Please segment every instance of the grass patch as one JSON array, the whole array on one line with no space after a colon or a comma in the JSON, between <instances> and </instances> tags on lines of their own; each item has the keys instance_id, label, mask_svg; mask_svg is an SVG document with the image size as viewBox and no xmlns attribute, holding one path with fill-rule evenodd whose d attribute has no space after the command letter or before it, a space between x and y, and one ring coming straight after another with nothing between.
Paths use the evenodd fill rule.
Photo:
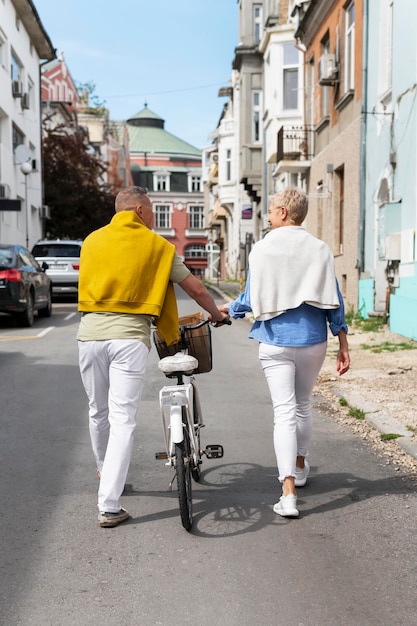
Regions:
<instances>
[{"instance_id":1,"label":"grass patch","mask_svg":"<svg viewBox=\"0 0 417 626\"><path fill-rule=\"evenodd\" d=\"M365 418L365 413L363 410L353 407L349 407L349 413L348 411L349 416L353 417L356 419L360 420L364 420Z\"/></svg>"},{"instance_id":2,"label":"grass patch","mask_svg":"<svg viewBox=\"0 0 417 626\"><path fill-rule=\"evenodd\" d=\"M393 433L381 433L380 438L382 439L380 440L387 441L394 440L402 436L402 435L397 434Z\"/></svg>"},{"instance_id":3,"label":"grass patch","mask_svg":"<svg viewBox=\"0 0 417 626\"><path fill-rule=\"evenodd\" d=\"M361 316L360 312L354 312L352 309L345 314L346 322L351 330L355 329L362 330L366 332L375 332L382 331L386 326L386 316L380 316L370 317L365 319Z\"/></svg>"},{"instance_id":4,"label":"grass patch","mask_svg":"<svg viewBox=\"0 0 417 626\"><path fill-rule=\"evenodd\" d=\"M338 401L339 403L342 407L346 407L350 410L348 410L348 415L355 418L359 420L364 420L366 415L364 411L360 409L350 406L347 401L345 397L340 397Z\"/></svg>"},{"instance_id":5,"label":"grass patch","mask_svg":"<svg viewBox=\"0 0 417 626\"><path fill-rule=\"evenodd\" d=\"M413 432L411 433L415 433L417 432L417 428L410 425L407 425L406 427L408 431Z\"/></svg>"},{"instance_id":6,"label":"grass patch","mask_svg":"<svg viewBox=\"0 0 417 626\"><path fill-rule=\"evenodd\" d=\"M417 348L417 343L401 342L397 343L385 341L376 345L362 344L361 348L365 350L369 350L374 353L393 352L407 350L412 350Z\"/></svg>"}]
</instances>

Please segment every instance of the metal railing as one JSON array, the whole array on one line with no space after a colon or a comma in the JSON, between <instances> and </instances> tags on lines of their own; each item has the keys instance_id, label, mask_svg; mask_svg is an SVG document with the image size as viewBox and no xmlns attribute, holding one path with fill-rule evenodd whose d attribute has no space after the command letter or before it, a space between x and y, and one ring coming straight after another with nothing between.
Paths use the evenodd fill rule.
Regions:
<instances>
[{"instance_id":1,"label":"metal railing","mask_svg":"<svg viewBox=\"0 0 417 626\"><path fill-rule=\"evenodd\" d=\"M282 126L278 132L277 139L277 163L283 160L290 160L297 161L310 160L314 155L314 129L310 126Z\"/></svg>"}]
</instances>

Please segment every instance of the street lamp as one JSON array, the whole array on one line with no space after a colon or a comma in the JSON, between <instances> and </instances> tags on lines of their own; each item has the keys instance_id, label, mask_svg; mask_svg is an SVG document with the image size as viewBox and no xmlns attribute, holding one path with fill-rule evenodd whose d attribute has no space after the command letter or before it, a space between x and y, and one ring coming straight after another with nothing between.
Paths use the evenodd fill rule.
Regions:
<instances>
[{"instance_id":1,"label":"street lamp","mask_svg":"<svg viewBox=\"0 0 417 626\"><path fill-rule=\"evenodd\" d=\"M31 173L32 169L32 164L29 160L25 162L21 163L20 168L21 172L24 174L25 186L25 199L26 221L26 248L29 249L29 209L28 204L27 181L27 176Z\"/></svg>"}]
</instances>

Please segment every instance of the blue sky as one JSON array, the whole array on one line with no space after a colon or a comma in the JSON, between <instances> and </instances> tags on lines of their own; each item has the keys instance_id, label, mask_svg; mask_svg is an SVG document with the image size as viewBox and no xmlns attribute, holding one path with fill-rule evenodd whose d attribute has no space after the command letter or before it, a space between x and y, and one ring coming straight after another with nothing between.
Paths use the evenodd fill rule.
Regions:
<instances>
[{"instance_id":1,"label":"blue sky","mask_svg":"<svg viewBox=\"0 0 417 626\"><path fill-rule=\"evenodd\" d=\"M57 52L63 51L66 62L73 78L78 83L93 82L96 86L96 94L108 106L112 120L126 120L142 109L146 100L149 108L165 120L165 129L200 149L211 142L208 136L216 127L226 99L218 96L218 89L229 84L238 33L238 8L236 0L115 0L73 0L63 3L56 0L33 0L42 22Z\"/></svg>"}]
</instances>

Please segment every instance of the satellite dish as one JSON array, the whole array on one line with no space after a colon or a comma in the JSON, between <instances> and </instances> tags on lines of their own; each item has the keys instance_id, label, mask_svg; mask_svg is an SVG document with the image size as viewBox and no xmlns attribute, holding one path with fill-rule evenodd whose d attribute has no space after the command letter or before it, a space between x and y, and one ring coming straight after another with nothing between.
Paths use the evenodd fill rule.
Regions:
<instances>
[{"instance_id":1,"label":"satellite dish","mask_svg":"<svg viewBox=\"0 0 417 626\"><path fill-rule=\"evenodd\" d=\"M27 162L31 160L32 158L32 154L29 148L23 144L21 144L16 147L15 152L15 156L17 163L22 164Z\"/></svg>"}]
</instances>

